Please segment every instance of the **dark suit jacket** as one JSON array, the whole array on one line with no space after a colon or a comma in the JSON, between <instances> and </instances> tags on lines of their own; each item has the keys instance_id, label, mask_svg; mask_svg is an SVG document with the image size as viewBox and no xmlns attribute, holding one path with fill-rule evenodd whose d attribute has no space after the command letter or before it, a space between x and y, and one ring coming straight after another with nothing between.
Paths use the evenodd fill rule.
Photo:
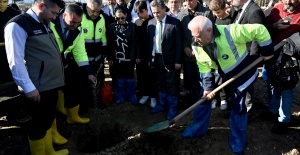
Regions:
<instances>
[{"instance_id":1,"label":"dark suit jacket","mask_svg":"<svg viewBox=\"0 0 300 155\"><path fill-rule=\"evenodd\" d=\"M182 45L182 29L179 20L170 16L166 15L166 19L165 24L163 31L162 46L162 53L165 66L166 67L170 70L175 68L175 63L180 64L182 63L182 50L183 52ZM155 34L156 24L157 22L155 18L153 18L148 22L147 33L147 40L148 58L148 62L152 62L153 57L153 53L155 53Z\"/></svg>"},{"instance_id":2,"label":"dark suit jacket","mask_svg":"<svg viewBox=\"0 0 300 155\"><path fill-rule=\"evenodd\" d=\"M262 10L255 2L251 1L245 9L244 13L243 13L239 22L239 24L252 24L256 23L260 24L264 24L265 20L266 22L265 16ZM256 55L259 49L259 47L256 41L252 41L254 42L247 43L248 50L250 51L251 55ZM236 17L235 22L237 19Z\"/></svg>"},{"instance_id":3,"label":"dark suit jacket","mask_svg":"<svg viewBox=\"0 0 300 155\"><path fill-rule=\"evenodd\" d=\"M115 19L113 15L109 14L109 6L107 5L102 8L101 9L100 13L102 14L105 19L105 26L107 30L109 26L109 25L115 22ZM118 5L115 5L114 10L115 8L115 7Z\"/></svg>"},{"instance_id":4,"label":"dark suit jacket","mask_svg":"<svg viewBox=\"0 0 300 155\"><path fill-rule=\"evenodd\" d=\"M263 23L267 20L265 20L265 16L262 10L255 2L251 1L250 2L247 7L246 7L244 12L241 17L241 21L240 19L239 24L255 24L253 23L265 24ZM235 21L237 20L236 18Z\"/></svg>"},{"instance_id":5,"label":"dark suit jacket","mask_svg":"<svg viewBox=\"0 0 300 155\"><path fill-rule=\"evenodd\" d=\"M186 8L182 10L181 11L178 16L178 18L181 22L182 27L183 31L183 49L187 47L191 48L192 50L191 45L193 41L192 37L191 32L188 28L188 23L192 20L189 15L189 12L187 8ZM212 11L211 11L207 8L204 7L200 4L198 4L197 9L194 14L194 17L201 15L206 17L210 19L213 23L214 19L213 16ZM184 56L184 60L187 61L196 61L195 57L188 57L185 53Z\"/></svg>"}]
</instances>

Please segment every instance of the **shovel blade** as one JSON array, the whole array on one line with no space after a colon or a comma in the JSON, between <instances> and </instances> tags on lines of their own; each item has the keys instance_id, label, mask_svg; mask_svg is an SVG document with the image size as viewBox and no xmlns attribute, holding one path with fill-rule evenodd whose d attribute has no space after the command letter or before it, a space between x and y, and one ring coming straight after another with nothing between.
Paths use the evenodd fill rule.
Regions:
<instances>
[{"instance_id":1,"label":"shovel blade","mask_svg":"<svg viewBox=\"0 0 300 155\"><path fill-rule=\"evenodd\" d=\"M147 128L146 128L145 132L150 133L160 131L166 129L171 125L169 120L167 120L162 122L161 122L153 125Z\"/></svg>"}]
</instances>

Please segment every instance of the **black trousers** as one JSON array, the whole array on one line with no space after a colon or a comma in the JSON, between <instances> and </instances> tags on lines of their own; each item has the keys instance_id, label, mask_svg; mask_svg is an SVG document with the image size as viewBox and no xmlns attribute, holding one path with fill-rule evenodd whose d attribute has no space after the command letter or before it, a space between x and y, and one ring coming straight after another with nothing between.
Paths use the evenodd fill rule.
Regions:
<instances>
[{"instance_id":1,"label":"black trousers","mask_svg":"<svg viewBox=\"0 0 300 155\"><path fill-rule=\"evenodd\" d=\"M72 108L78 105L79 104L87 104L88 98L88 91L90 88L88 87L91 87L91 83L88 80L88 76L84 71L84 70L78 67L75 61L73 62L69 62L69 66L64 70L65 72L65 85L62 90L64 94L64 103L65 108Z\"/></svg>"},{"instance_id":2,"label":"black trousers","mask_svg":"<svg viewBox=\"0 0 300 155\"><path fill-rule=\"evenodd\" d=\"M4 46L2 48L0 45L0 74L1 72L0 80L0 84L2 84L8 82L13 82L13 79L9 66L6 53Z\"/></svg>"},{"instance_id":3,"label":"black trousers","mask_svg":"<svg viewBox=\"0 0 300 155\"><path fill-rule=\"evenodd\" d=\"M100 60L96 61L89 61L89 63L95 76L97 77L97 80L102 82L102 80L103 82L105 78L104 73L104 60L102 57ZM100 65L102 62L102 67L100 70ZM97 73L98 71L98 75Z\"/></svg>"},{"instance_id":4,"label":"black trousers","mask_svg":"<svg viewBox=\"0 0 300 155\"><path fill-rule=\"evenodd\" d=\"M149 96L153 98L157 98L158 92L158 86L154 69L151 69L148 65L146 61L143 61L136 65L137 83L138 87L141 91L142 96Z\"/></svg>"},{"instance_id":5,"label":"black trousers","mask_svg":"<svg viewBox=\"0 0 300 155\"><path fill-rule=\"evenodd\" d=\"M176 96L177 94L177 86L176 82L179 80L176 77L176 70L174 69L166 69L165 66L163 59L161 55L156 55L155 58L154 62L154 66L156 77L158 81L159 89L160 92L166 93L169 95ZM175 64L174 65L175 67Z\"/></svg>"},{"instance_id":6,"label":"black trousers","mask_svg":"<svg viewBox=\"0 0 300 155\"><path fill-rule=\"evenodd\" d=\"M44 138L46 134L46 131L51 128L51 126L55 117L55 110L57 102L58 96L58 92L57 94L58 89L53 89L47 91L39 92L40 96L40 103L32 102L34 101L30 100L23 94L26 102L28 102L31 108L32 120L31 125L29 131L29 139L34 140L38 140Z\"/></svg>"}]
</instances>

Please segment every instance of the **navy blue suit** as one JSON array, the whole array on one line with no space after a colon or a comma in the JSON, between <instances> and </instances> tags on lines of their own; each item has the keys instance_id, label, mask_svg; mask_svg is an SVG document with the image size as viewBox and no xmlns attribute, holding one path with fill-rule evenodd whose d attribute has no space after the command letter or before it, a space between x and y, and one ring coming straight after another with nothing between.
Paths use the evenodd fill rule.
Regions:
<instances>
[{"instance_id":1,"label":"navy blue suit","mask_svg":"<svg viewBox=\"0 0 300 155\"><path fill-rule=\"evenodd\" d=\"M168 109L167 119L169 120L174 118L177 114L177 109L178 99L176 95L177 91L176 82L176 75L175 64L182 64L182 39L181 41L182 35L182 30L180 22L178 19L168 16L166 16L165 24L163 29L162 38L162 45L161 43L162 53L160 54L156 54L155 43L155 36L157 20L155 19L151 19L148 24L147 31L147 38L148 60L149 64L154 68L157 79L159 83L159 90L158 99L159 103L152 111L152 113L156 113L165 110L163 109Z\"/></svg>"}]
</instances>

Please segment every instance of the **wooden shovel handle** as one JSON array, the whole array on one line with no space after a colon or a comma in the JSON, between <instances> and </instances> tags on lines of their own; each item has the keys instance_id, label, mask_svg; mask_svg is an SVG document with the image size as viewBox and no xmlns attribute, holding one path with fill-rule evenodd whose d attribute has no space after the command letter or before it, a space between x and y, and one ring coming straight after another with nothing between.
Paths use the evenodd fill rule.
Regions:
<instances>
[{"instance_id":1,"label":"wooden shovel handle","mask_svg":"<svg viewBox=\"0 0 300 155\"><path fill-rule=\"evenodd\" d=\"M265 58L261 56L253 62L248 66L241 71L241 72L229 79L225 82L213 90L211 93L215 93L219 91L232 82L242 75L250 69L255 66L259 63ZM207 96L206 98L201 99L195 103L187 109L181 113L171 120L170 121L170 125L174 124L177 121L190 112L194 109L200 104L206 101L207 100ZM283 40L283 41L279 43L275 46L274 47L274 51L278 50L281 47L286 43L286 40Z\"/></svg>"}]
</instances>

